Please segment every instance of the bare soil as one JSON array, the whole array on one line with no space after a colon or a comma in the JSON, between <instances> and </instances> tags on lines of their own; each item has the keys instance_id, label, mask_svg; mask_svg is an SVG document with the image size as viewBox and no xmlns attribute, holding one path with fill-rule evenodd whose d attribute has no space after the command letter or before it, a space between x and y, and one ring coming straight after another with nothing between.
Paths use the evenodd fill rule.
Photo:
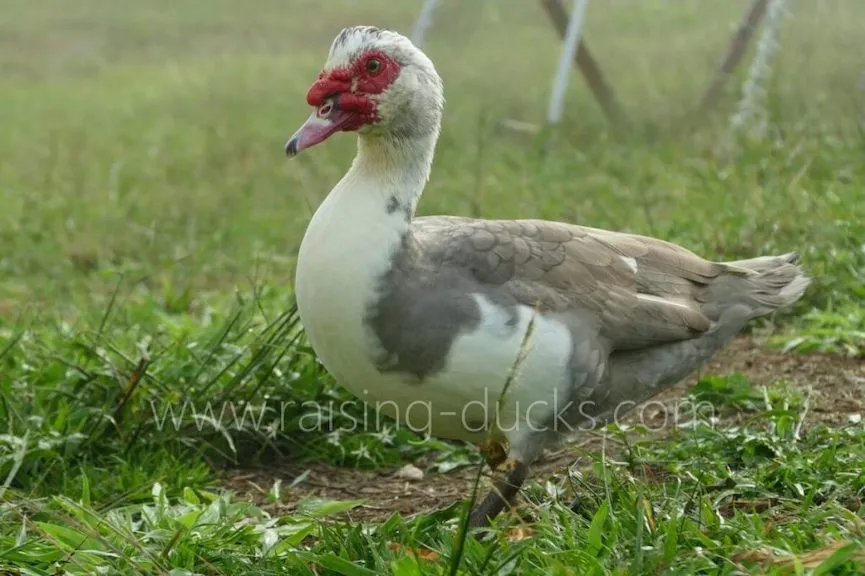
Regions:
<instances>
[{"instance_id":1,"label":"bare soil","mask_svg":"<svg viewBox=\"0 0 865 576\"><path fill-rule=\"evenodd\" d=\"M470 496L477 470L472 466L448 473L425 473L422 479L410 480L398 475L396 470L360 470L336 467L328 464L287 462L277 467L224 471L221 479L224 485L234 491L239 499L254 501L275 513L288 513L303 499L311 497L340 500L347 499L363 499L366 503L348 513L347 517L356 522L378 522L397 512L406 517L449 506ZM767 349L753 336L739 337L702 370L704 374L728 375L741 371L756 386L769 386L783 380L809 394L805 428L820 422L833 426L841 425L858 416L865 417L865 360L816 354L785 354ZM544 455L532 468L532 481L545 480L584 459L586 450L600 450L602 439L598 434L587 434L585 438ZM642 421L651 420L653 411L663 413L658 401L667 405L682 397L697 381L697 374L680 383L631 413L641 413ZM282 501L275 504L266 502L267 491L278 478L286 487L302 474L306 476L282 496ZM735 421L739 416L734 414L726 417Z\"/></svg>"}]
</instances>

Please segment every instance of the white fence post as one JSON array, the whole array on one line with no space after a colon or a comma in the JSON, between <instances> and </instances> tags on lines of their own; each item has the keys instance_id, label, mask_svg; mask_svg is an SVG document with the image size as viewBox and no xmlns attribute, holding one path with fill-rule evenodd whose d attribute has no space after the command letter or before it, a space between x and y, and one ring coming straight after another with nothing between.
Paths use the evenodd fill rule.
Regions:
<instances>
[{"instance_id":1,"label":"white fence post","mask_svg":"<svg viewBox=\"0 0 865 576\"><path fill-rule=\"evenodd\" d=\"M563 46L554 81L548 109L548 122L553 125L559 122L563 114L564 98L568 85L573 62L578 48L582 28L585 18L585 14L588 4L588 0L574 0L569 19Z\"/></svg>"},{"instance_id":2,"label":"white fence post","mask_svg":"<svg viewBox=\"0 0 865 576\"><path fill-rule=\"evenodd\" d=\"M761 135L765 132L768 122L766 104L766 90L764 86L768 81L771 73L770 59L778 47L776 39L785 10L786 0L770 0L767 9L763 30L757 42L755 55L746 80L743 87L742 94L737 111L732 117L730 121L733 131L737 132L747 126L750 132Z\"/></svg>"},{"instance_id":3,"label":"white fence post","mask_svg":"<svg viewBox=\"0 0 865 576\"><path fill-rule=\"evenodd\" d=\"M432 17L439 0L424 0L421 10L415 22L411 36L412 41L416 46L421 47L427 30L430 26L432 22Z\"/></svg>"}]
</instances>

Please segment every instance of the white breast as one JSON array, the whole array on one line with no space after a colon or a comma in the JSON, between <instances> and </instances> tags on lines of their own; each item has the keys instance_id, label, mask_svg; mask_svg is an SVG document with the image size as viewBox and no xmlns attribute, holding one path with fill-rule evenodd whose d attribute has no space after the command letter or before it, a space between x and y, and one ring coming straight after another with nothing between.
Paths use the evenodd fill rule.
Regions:
<instances>
[{"instance_id":1,"label":"white breast","mask_svg":"<svg viewBox=\"0 0 865 576\"><path fill-rule=\"evenodd\" d=\"M320 360L339 382L357 394L359 389L353 384L363 379L375 347L362 323L367 307L375 299L377 281L390 265L390 249L399 243L401 231L398 216L384 214L376 196L363 189L354 171L349 171L319 207L309 224L298 254L295 289L298 309L305 332Z\"/></svg>"},{"instance_id":2,"label":"white breast","mask_svg":"<svg viewBox=\"0 0 865 576\"><path fill-rule=\"evenodd\" d=\"M390 264L389 252L377 250L354 250L349 247L397 244L401 233L382 219L380 206L375 206L375 225L357 226L366 214L360 205L350 211L358 220L349 225L339 223L346 206L333 192L313 218L302 245L298 261L297 288L298 309L310 342L327 370L360 400L396 420L398 426L446 438L479 440L486 436L483 425L496 422L502 436L512 437L530 426L543 426L551 414L565 407L568 384L566 367L570 358L572 342L567 327L552 319L536 315L521 363L517 360L534 312L526 306L519 309L517 326L509 323L510 315L476 294L482 320L476 330L456 338L444 369L419 382L412 374L380 373L372 362L379 350L377 341L363 323L367 308L377 295L377 282ZM509 387L505 403L500 408L497 403L512 370L516 373Z\"/></svg>"},{"instance_id":3,"label":"white breast","mask_svg":"<svg viewBox=\"0 0 865 576\"><path fill-rule=\"evenodd\" d=\"M444 369L418 382L416 376L399 373L380 373L372 361L380 351L379 343L363 322L369 307L378 295L378 282L391 264L391 254L399 245L407 226L403 214L386 214L383 190L351 169L314 214L303 240L297 263L296 296L301 320L312 346L326 369L359 399L396 420L397 425L443 437L476 441L485 438L484 425L490 423L511 442L547 423L551 415L565 408L569 386L568 366L573 341L567 327L552 318L538 316L528 307L519 308L517 326L512 325L510 315L476 293L482 320L475 331L460 335L453 343ZM517 361L525 335L534 316L533 330L522 362ZM513 368L517 369L501 408L497 404Z\"/></svg>"}]
</instances>

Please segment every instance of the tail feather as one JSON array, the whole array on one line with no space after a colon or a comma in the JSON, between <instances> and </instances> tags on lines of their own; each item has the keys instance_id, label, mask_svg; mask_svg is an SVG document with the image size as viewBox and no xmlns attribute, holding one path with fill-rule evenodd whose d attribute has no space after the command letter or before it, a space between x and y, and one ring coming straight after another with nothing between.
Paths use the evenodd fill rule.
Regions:
<instances>
[{"instance_id":1,"label":"tail feather","mask_svg":"<svg viewBox=\"0 0 865 576\"><path fill-rule=\"evenodd\" d=\"M766 256L724 263L741 272L721 276L711 285L703 310L712 319L718 319L723 311L733 305L742 304L749 308L749 318L755 318L789 306L801 298L811 281L799 265L799 255L795 252L777 256Z\"/></svg>"}]
</instances>

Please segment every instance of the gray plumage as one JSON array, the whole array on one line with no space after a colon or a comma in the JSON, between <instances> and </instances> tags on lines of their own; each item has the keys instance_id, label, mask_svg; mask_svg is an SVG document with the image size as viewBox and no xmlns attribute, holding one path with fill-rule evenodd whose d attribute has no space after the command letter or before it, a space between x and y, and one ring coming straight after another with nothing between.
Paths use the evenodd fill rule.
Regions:
<instances>
[{"instance_id":1,"label":"gray plumage","mask_svg":"<svg viewBox=\"0 0 865 576\"><path fill-rule=\"evenodd\" d=\"M473 294L480 294L511 313L516 330L516 306L526 304L542 314L555 316L570 327L575 345L571 365L574 400L594 399L599 414L625 400L647 399L685 377L731 340L749 320L795 302L808 285L794 254L725 263L708 261L683 248L658 239L548 221L528 220L497 221L440 216L415 218L380 283L380 298L371 305L366 320L386 353L377 359L382 371L404 371L422 379L445 367L450 347L459 335L475 330L481 317ZM633 258L634 268L625 259ZM580 353L584 348L595 353Z\"/></svg>"}]
</instances>

